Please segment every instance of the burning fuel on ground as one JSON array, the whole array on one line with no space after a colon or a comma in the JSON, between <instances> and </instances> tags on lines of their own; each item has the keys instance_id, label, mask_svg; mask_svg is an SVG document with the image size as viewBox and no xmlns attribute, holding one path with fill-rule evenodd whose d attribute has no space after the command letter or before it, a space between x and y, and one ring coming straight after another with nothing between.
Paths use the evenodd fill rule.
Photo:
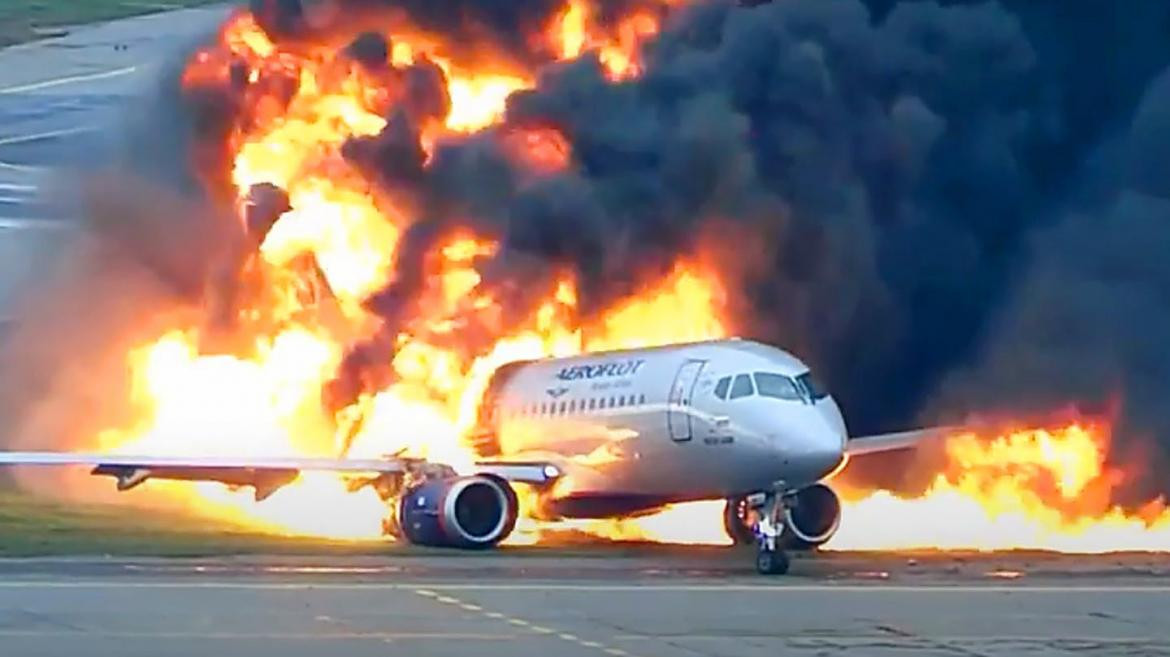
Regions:
<instances>
[{"instance_id":1,"label":"burning fuel on ground","mask_svg":"<svg viewBox=\"0 0 1170 657\"><path fill-rule=\"evenodd\" d=\"M834 479L845 503L841 528L827 549L1038 548L1077 552L1170 549L1170 511L1166 508L1170 381L1170 260L1170 206L1158 164L1169 159L1170 77L1154 75L1170 52L1137 53L1148 73L1119 87L1114 106L1085 110L1069 63L1038 32L1067 36L1039 10L994 3L864 3L859 0L782 0L761 4L675 0L546 0L454 2L257 2L236 11L165 83L175 105L148 115L136 139L181 144L170 162L186 185L164 184L140 163L84 187L91 229L69 262L26 303L28 320L8 346L3 409L18 421L12 446L192 455L419 456L466 468L485 447L472 441L479 399L496 367L517 360L743 335L791 349L824 374L857 434L960 420L982 427L914 455L859 458ZM160 482L132 493L139 501L187 506L279 532L357 538L380 537L387 506L370 487L355 490L337 475L306 475L262 501L222 485ZM727 545L720 500L676 505L640 518L551 522L524 517L509 543L538 543L566 530L608 538ZM100 483L68 478L50 484L56 493L89 498Z\"/></svg>"}]
</instances>

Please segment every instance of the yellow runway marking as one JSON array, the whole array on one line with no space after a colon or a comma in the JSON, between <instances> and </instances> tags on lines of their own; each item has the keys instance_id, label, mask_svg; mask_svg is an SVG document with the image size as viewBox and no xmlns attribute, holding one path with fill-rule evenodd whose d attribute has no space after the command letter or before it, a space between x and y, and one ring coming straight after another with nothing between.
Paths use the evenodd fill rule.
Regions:
<instances>
[{"instance_id":1,"label":"yellow runway marking","mask_svg":"<svg viewBox=\"0 0 1170 657\"><path fill-rule=\"evenodd\" d=\"M484 617L504 621L511 625L527 629L533 633L546 636L554 635L562 641L575 644L585 648L599 650L607 654L619 657L630 657L628 652L615 648L611 648L595 641L582 639L574 634L558 631L542 626L533 624L524 619L493 611L489 611L480 607L449 596L439 595L428 589L414 588L414 593L441 603L459 607L466 610L473 607Z\"/></svg>"}]
</instances>

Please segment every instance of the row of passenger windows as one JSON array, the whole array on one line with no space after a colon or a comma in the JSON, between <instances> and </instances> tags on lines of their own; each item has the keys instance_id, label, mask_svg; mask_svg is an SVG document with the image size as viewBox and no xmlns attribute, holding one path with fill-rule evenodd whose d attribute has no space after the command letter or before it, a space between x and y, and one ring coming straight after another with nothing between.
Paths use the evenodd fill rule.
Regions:
<instances>
[{"instance_id":1,"label":"row of passenger windows","mask_svg":"<svg viewBox=\"0 0 1170 657\"><path fill-rule=\"evenodd\" d=\"M760 396L787 400L812 402L827 396L813 383L810 372L795 378L773 373L756 372L752 374L742 374L724 377L718 381L713 391L715 396L722 400L732 400L759 394Z\"/></svg>"},{"instance_id":2,"label":"row of passenger windows","mask_svg":"<svg viewBox=\"0 0 1170 657\"><path fill-rule=\"evenodd\" d=\"M575 399L527 404L519 407L509 407L503 409L503 414L506 419L522 417L560 416L611 408L620 408L637 406L646 404L645 394L636 395L631 394L606 397L583 399Z\"/></svg>"}]
</instances>

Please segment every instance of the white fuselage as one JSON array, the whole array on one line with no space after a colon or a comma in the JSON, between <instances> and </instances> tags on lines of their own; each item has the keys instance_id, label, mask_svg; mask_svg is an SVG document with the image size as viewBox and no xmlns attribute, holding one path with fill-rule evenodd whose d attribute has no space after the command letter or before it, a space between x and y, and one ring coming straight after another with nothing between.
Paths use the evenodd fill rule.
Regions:
<instances>
[{"instance_id":1,"label":"white fuselage","mask_svg":"<svg viewBox=\"0 0 1170 657\"><path fill-rule=\"evenodd\" d=\"M512 457L547 460L559 464L567 476L555 495L585 503L584 509L573 514L606 515L605 504L631 510L672 501L719 498L766 490L777 484L796 489L817 482L838 467L843 458L847 431L834 399L815 389L807 366L787 352L752 341L732 339L646 349L593 353L576 357L529 362L499 371L485 401L484 429L492 433L502 454ZM588 509L589 500L598 500L599 509Z\"/></svg>"}]
</instances>

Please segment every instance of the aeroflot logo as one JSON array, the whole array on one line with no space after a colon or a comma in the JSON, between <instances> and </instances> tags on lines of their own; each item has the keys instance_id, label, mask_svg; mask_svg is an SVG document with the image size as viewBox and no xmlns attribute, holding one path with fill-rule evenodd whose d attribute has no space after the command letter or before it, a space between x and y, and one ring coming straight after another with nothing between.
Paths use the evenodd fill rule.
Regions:
<instances>
[{"instance_id":1,"label":"aeroflot logo","mask_svg":"<svg viewBox=\"0 0 1170 657\"><path fill-rule=\"evenodd\" d=\"M557 374L555 378L568 381L583 379L592 379L606 377L616 377L634 375L646 361L640 360L634 360L620 361L595 365L581 365L562 368Z\"/></svg>"}]
</instances>

